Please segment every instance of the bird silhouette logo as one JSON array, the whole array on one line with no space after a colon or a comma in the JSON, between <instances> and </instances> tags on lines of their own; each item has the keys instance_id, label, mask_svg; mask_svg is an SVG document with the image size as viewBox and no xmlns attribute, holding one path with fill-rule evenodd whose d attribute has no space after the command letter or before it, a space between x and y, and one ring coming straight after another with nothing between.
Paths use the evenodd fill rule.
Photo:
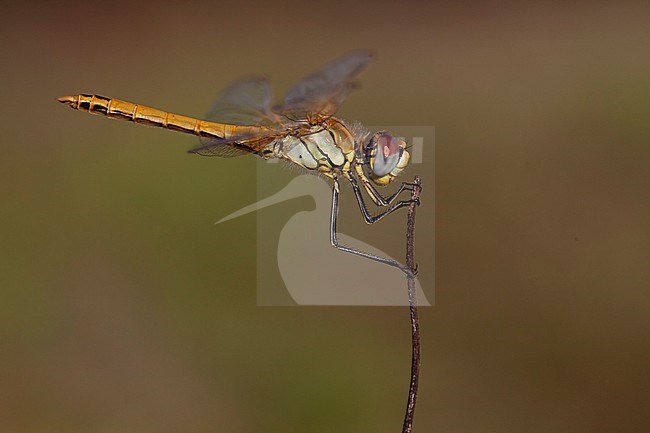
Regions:
<instances>
[{"instance_id":1,"label":"bird silhouette logo","mask_svg":"<svg viewBox=\"0 0 650 433\"><path fill-rule=\"evenodd\" d=\"M300 197L309 196L315 201L315 209L298 211L287 220L278 236L276 256L277 264L282 280L292 300L298 305L381 306L409 306L404 273L393 267L361 257L343 253L332 247L329 241L327 228L330 216L331 188L321 177L303 174L294 178L280 191L242 208L222 218L215 224L222 224L232 219ZM376 247L346 234L339 232L339 240L344 244L383 257L390 257L387 253ZM418 304L431 305L422 290L420 283L416 280ZM264 279L258 278L258 290L264 290ZM267 260L271 260L269 251L258 251ZM267 229L258 227L258 236L263 236ZM257 219L262 225L269 218Z\"/></svg>"}]
</instances>

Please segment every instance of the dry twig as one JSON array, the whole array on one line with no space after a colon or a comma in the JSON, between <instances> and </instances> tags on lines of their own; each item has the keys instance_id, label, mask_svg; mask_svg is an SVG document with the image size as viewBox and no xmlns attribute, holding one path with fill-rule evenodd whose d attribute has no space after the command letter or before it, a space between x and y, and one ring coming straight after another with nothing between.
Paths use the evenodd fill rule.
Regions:
<instances>
[{"instance_id":1,"label":"dry twig","mask_svg":"<svg viewBox=\"0 0 650 433\"><path fill-rule=\"evenodd\" d=\"M412 357L410 383L407 404L402 433L411 433L416 402L419 378L420 364L420 342L419 323L416 294L415 273L418 271L414 261L414 237L416 210L418 205L416 204L421 190L421 181L419 176L415 176L415 186L412 191L412 200L415 200L409 205L407 220L406 247L406 265L411 270L412 274L407 277L407 281L409 305L412 341Z\"/></svg>"}]
</instances>

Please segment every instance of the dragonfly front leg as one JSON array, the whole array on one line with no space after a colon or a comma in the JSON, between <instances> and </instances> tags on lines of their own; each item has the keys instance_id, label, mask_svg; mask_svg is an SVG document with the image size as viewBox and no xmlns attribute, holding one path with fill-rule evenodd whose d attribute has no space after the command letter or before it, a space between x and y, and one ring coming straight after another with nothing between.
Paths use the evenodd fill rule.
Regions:
<instances>
[{"instance_id":1,"label":"dragonfly front leg","mask_svg":"<svg viewBox=\"0 0 650 433\"><path fill-rule=\"evenodd\" d=\"M361 181L364 188L375 205L387 207L405 190L412 191L415 186L415 183L402 182L397 190L392 194L387 197L383 197L379 191L374 186L364 173L360 165L356 165L355 168L357 176ZM350 176L346 176L350 181Z\"/></svg>"},{"instance_id":2,"label":"dragonfly front leg","mask_svg":"<svg viewBox=\"0 0 650 433\"><path fill-rule=\"evenodd\" d=\"M393 212L403 207L410 205L414 200L402 200L394 204L386 210L374 215L370 214L366 206L360 189L355 179L351 176L347 177L350 182L361 212L367 224L373 224ZM394 196L406 189L406 182L402 187ZM419 199L415 201L419 206Z\"/></svg>"},{"instance_id":3,"label":"dragonfly front leg","mask_svg":"<svg viewBox=\"0 0 650 433\"><path fill-rule=\"evenodd\" d=\"M402 182L400 186L396 192L387 197L383 197L370 182L362 181L365 189L373 200L378 206L389 206L399 195L401 193L406 190L408 191L412 191L415 185L414 183Z\"/></svg>"},{"instance_id":4,"label":"dragonfly front leg","mask_svg":"<svg viewBox=\"0 0 650 433\"><path fill-rule=\"evenodd\" d=\"M409 268L393 259L381 257L373 254L355 249L342 245L338 242L337 233L338 204L339 186L338 180L335 177L333 187L331 213L330 224L330 241L332 245L339 250L356 255L391 266L396 267L409 276L413 276L414 274Z\"/></svg>"}]
</instances>

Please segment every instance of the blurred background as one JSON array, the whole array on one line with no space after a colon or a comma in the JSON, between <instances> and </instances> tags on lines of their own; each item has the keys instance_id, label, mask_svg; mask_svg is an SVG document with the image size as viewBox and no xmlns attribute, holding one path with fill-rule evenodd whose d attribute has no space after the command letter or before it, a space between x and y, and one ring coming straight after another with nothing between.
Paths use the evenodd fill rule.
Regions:
<instances>
[{"instance_id":1,"label":"blurred background","mask_svg":"<svg viewBox=\"0 0 650 433\"><path fill-rule=\"evenodd\" d=\"M333 58L357 47L375 48L379 57L363 77L363 87L348 98L339 115L371 125L433 125L436 129L435 157L425 150L425 164L406 173L425 175L426 201L418 212L416 255L423 289L437 305L422 310L422 376L414 432L640 432L649 430L650 292L648 262L650 98L649 7L643 2L498 3L466 2L456 5L419 2L182 2L2 2L0 33L2 97L0 179L0 424L5 432L398 432L401 427L410 367L408 311L402 307L256 307L256 220L263 212L215 226L212 222L257 200L254 157L225 160L195 157L184 152L197 142L191 137L74 112L54 101L60 95L91 92L202 117L220 89L233 79L252 72L269 74L279 95L293 82ZM346 189L340 229L401 256L405 220L399 217L366 229ZM286 204L287 218L311 202L300 199Z\"/></svg>"}]
</instances>

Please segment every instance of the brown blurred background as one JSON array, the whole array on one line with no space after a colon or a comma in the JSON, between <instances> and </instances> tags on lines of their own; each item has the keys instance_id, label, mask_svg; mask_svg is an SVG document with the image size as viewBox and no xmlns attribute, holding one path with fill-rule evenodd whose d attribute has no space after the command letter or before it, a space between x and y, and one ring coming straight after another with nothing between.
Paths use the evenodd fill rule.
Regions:
<instances>
[{"instance_id":1,"label":"brown blurred background","mask_svg":"<svg viewBox=\"0 0 650 433\"><path fill-rule=\"evenodd\" d=\"M436 306L422 310L423 364L415 432L649 432L650 291L648 262L650 98L649 9L643 2L519 3L443 5L421 2L293 2L274 5L239 2L3 2L0 30L2 95L0 185L0 428L4 432L397 432L401 427L410 360L408 314L404 308L257 307L255 285L255 213L216 227L212 222L255 201L255 165L250 158L218 160L184 154L196 142L190 137L72 112L55 102L57 96L89 91L196 116L204 114L218 91L234 78L257 71L269 74L280 94L295 80L351 48L376 48L379 57L363 78L363 88L350 97L339 114L372 125L432 125L436 126L435 207L431 175L426 202L418 213L418 258L424 290L435 296ZM363 232L398 254L402 251L403 218ZM348 196L344 202L343 229L354 233L359 213Z\"/></svg>"}]
</instances>

